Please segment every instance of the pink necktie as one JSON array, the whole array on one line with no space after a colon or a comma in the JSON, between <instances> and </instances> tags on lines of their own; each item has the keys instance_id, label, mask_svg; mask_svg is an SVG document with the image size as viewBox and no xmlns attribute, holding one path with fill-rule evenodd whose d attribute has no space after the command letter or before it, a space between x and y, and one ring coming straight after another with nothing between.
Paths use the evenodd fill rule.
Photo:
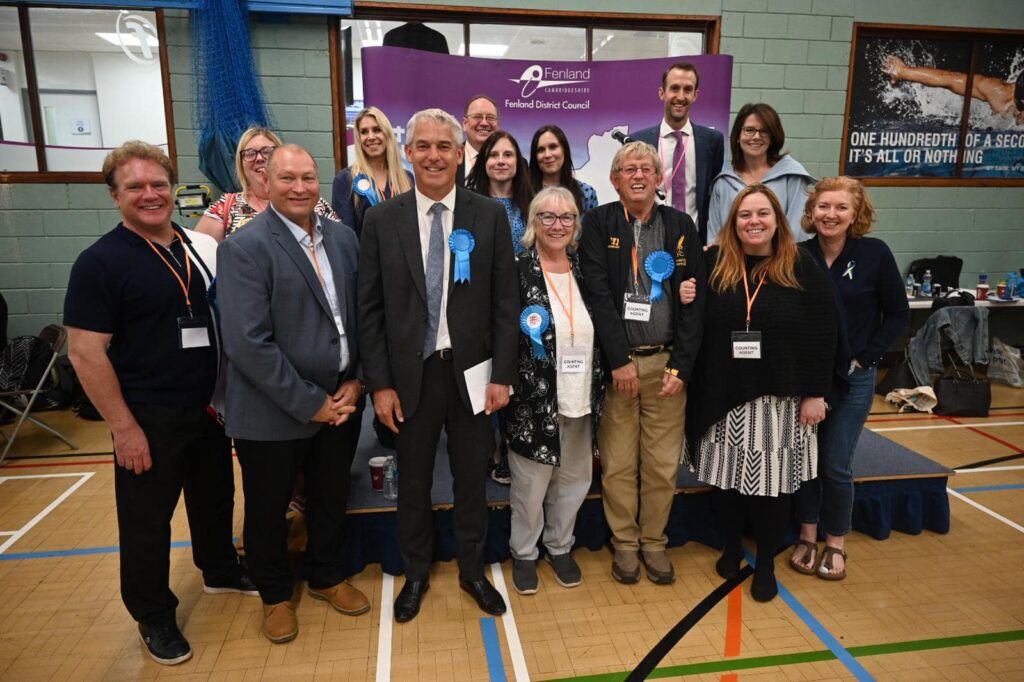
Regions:
<instances>
[{"instance_id":1,"label":"pink necktie","mask_svg":"<svg viewBox=\"0 0 1024 682\"><path fill-rule=\"evenodd\" d=\"M678 210L684 213L686 212L686 180L685 157L685 143L682 131L672 131L676 144L672 162L671 188L672 198L672 206Z\"/></svg>"}]
</instances>

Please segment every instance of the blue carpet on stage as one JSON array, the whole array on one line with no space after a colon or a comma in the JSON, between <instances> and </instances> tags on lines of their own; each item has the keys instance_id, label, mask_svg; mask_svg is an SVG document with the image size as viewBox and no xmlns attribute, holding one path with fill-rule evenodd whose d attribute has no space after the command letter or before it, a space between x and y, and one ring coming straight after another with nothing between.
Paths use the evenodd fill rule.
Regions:
<instances>
[{"instance_id":1,"label":"blue carpet on stage","mask_svg":"<svg viewBox=\"0 0 1024 682\"><path fill-rule=\"evenodd\" d=\"M925 530L946 534L950 526L949 505L946 488L949 469L878 434L864 430L854 457L855 492L853 529L882 541L894 530L915 535ZM384 571L395 576L404 573L399 551L394 503L371 489L368 460L373 456L394 454L378 444L371 425L372 409L364 415L362 432L352 471L352 483L346 527L349 574L359 573L369 563L380 563ZM694 540L719 549L723 544L714 509L715 495L689 471L680 466L678 481L679 492L675 497L667 529L670 548ZM443 433L436 457L433 484L435 561L447 561L455 557L451 480ZM485 556L487 563L509 559L508 539L510 527L509 488L487 480L487 497L491 504ZM578 514L575 530L576 546L596 551L606 546L610 537L601 506L599 476L595 476L591 493Z\"/></svg>"}]
</instances>

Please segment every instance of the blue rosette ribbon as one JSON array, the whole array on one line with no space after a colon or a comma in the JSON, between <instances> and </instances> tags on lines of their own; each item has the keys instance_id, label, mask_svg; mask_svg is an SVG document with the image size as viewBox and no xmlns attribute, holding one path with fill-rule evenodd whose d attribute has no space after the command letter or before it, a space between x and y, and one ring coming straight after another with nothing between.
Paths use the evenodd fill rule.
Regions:
<instances>
[{"instance_id":1,"label":"blue rosette ribbon","mask_svg":"<svg viewBox=\"0 0 1024 682\"><path fill-rule=\"evenodd\" d=\"M520 328L530 339L534 358L548 359L541 336L548 328L550 320L549 313L544 307L537 305L531 305L522 310L520 318Z\"/></svg>"},{"instance_id":2,"label":"blue rosette ribbon","mask_svg":"<svg viewBox=\"0 0 1024 682\"><path fill-rule=\"evenodd\" d=\"M645 270L652 280L651 301L660 301L663 297L663 292L662 281L670 277L675 268L675 264L671 254L663 250L659 250L649 254L644 263Z\"/></svg>"},{"instance_id":3,"label":"blue rosette ribbon","mask_svg":"<svg viewBox=\"0 0 1024 682\"><path fill-rule=\"evenodd\" d=\"M381 202L374 183L366 174L359 174L353 180L353 191L360 196L367 200L370 206L374 206Z\"/></svg>"},{"instance_id":4,"label":"blue rosette ribbon","mask_svg":"<svg viewBox=\"0 0 1024 682\"><path fill-rule=\"evenodd\" d=\"M470 266L470 254L475 247L475 239L472 233L465 229L455 229L449 237L449 247L452 251L455 258L454 277L456 283L465 282L469 282L471 277Z\"/></svg>"}]
</instances>

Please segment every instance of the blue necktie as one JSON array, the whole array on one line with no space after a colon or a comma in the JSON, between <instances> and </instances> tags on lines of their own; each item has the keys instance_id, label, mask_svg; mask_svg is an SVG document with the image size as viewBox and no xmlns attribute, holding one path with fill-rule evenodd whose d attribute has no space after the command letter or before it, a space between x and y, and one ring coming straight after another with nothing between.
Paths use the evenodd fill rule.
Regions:
<instances>
[{"instance_id":1,"label":"blue necktie","mask_svg":"<svg viewBox=\"0 0 1024 682\"><path fill-rule=\"evenodd\" d=\"M444 282L444 247L442 215L445 209L444 205L439 202L433 205L430 210L433 215L429 238L425 277L428 313L428 326L424 342L424 350L423 355L424 359L435 353Z\"/></svg>"}]
</instances>

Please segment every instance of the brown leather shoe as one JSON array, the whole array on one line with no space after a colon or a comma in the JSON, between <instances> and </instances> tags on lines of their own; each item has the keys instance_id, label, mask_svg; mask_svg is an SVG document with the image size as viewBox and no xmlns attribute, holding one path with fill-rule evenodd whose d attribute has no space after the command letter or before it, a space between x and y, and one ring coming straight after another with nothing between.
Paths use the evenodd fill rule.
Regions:
<instances>
[{"instance_id":1,"label":"brown leather shoe","mask_svg":"<svg viewBox=\"0 0 1024 682\"><path fill-rule=\"evenodd\" d=\"M314 598L327 601L334 609L346 615L355 616L367 612L370 608L370 602L363 593L346 581L331 587L320 589L308 588L308 594Z\"/></svg>"},{"instance_id":2,"label":"brown leather shoe","mask_svg":"<svg viewBox=\"0 0 1024 682\"><path fill-rule=\"evenodd\" d=\"M269 640L275 643L284 643L290 641L298 635L298 626L294 607L290 601L285 601L270 605L264 604L262 609L264 613L262 631Z\"/></svg>"}]
</instances>

